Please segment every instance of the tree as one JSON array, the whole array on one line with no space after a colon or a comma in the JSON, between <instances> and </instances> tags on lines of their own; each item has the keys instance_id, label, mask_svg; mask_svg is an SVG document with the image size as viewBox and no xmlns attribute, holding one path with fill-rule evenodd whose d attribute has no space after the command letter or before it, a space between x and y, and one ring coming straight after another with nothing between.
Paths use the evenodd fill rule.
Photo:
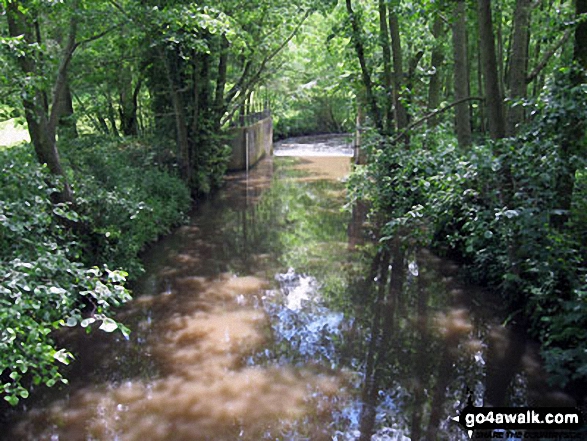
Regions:
<instances>
[{"instance_id":1,"label":"tree","mask_svg":"<svg viewBox=\"0 0 587 441\"><path fill-rule=\"evenodd\" d=\"M384 130L387 134L391 131L393 124L393 108L395 92L395 88L392 88L391 54L390 43L390 36L388 28L387 15L387 6L385 0L379 0L378 6L379 8L379 23L380 27L379 32L379 36L383 60L384 82L385 101L384 108Z\"/></svg>"},{"instance_id":2,"label":"tree","mask_svg":"<svg viewBox=\"0 0 587 441\"><path fill-rule=\"evenodd\" d=\"M436 14L432 27L432 34L434 38L434 44L431 55L431 67L432 73L429 80L428 97L428 110L431 111L437 108L440 104L441 92L441 72L440 70L444 60L444 54L441 46L442 44L442 37L444 34L444 25L442 19L439 14ZM437 118L431 118L428 123L430 127L434 127L437 123Z\"/></svg>"},{"instance_id":3,"label":"tree","mask_svg":"<svg viewBox=\"0 0 587 441\"><path fill-rule=\"evenodd\" d=\"M51 99L46 98L50 92L40 79L48 73L46 64L39 48L42 44L38 30L38 11L36 5L18 1L10 0L5 2L9 33L12 38L21 45L21 51L14 56L24 78L29 78L22 100L30 136L38 159L41 164L46 164L50 172L61 180L59 188L53 195L54 203L73 202L73 193L66 177L60 158L56 143L56 133L59 119L63 112L60 104L64 102L64 97L67 91L67 70L74 52L77 47L76 36L78 23L77 13L79 2L74 2L71 6L68 34L61 55L51 90Z\"/></svg>"},{"instance_id":4,"label":"tree","mask_svg":"<svg viewBox=\"0 0 587 441\"><path fill-rule=\"evenodd\" d=\"M383 131L383 125L380 111L374 91L374 87L370 71L367 65L365 51L359 18L355 12L352 5L352 0L346 0L346 7L351 26L351 37L360 66L361 72L361 76L368 108L371 117L374 125L379 131Z\"/></svg>"},{"instance_id":5,"label":"tree","mask_svg":"<svg viewBox=\"0 0 587 441\"><path fill-rule=\"evenodd\" d=\"M509 68L508 97L510 104L507 114L506 135L513 136L516 132L516 128L524 121L524 106L517 102L526 98L527 85L526 81L528 65L528 54L531 2L531 0L517 0L516 3L514 17L514 27L511 48L511 59Z\"/></svg>"},{"instance_id":6,"label":"tree","mask_svg":"<svg viewBox=\"0 0 587 441\"><path fill-rule=\"evenodd\" d=\"M583 109L573 106L571 110L566 112L565 126L561 130L560 154L562 161L562 165L556 178L556 192L559 203L559 214L552 217L552 224L560 230L564 229L568 221L572 204L576 175L578 168L578 163L577 159L584 160L587 156L585 141L587 126ZM575 29L573 49L573 67L570 80L570 87L577 90L585 86L587 75L587 0L575 0L575 12L578 23Z\"/></svg>"},{"instance_id":7,"label":"tree","mask_svg":"<svg viewBox=\"0 0 587 441\"><path fill-rule=\"evenodd\" d=\"M454 74L454 95L455 101L461 101L470 95L468 58L467 49L466 20L466 0L460 0L456 2L454 13L454 21L452 26L453 44ZM463 101L455 107L455 123L458 142L460 147L466 147L470 145L472 141L469 101Z\"/></svg>"},{"instance_id":8,"label":"tree","mask_svg":"<svg viewBox=\"0 0 587 441\"><path fill-rule=\"evenodd\" d=\"M584 82L587 69L587 0L575 0L575 11L578 23L575 29L574 40L574 60L577 64L579 68L583 70L582 75L581 73L577 76L576 83Z\"/></svg>"},{"instance_id":9,"label":"tree","mask_svg":"<svg viewBox=\"0 0 587 441\"><path fill-rule=\"evenodd\" d=\"M394 105L396 116L396 126L398 131L404 130L408 124L408 117L407 110L403 102L403 91L405 83L403 63L403 52L400 33L400 28L398 15L395 8L398 4L391 4L389 11L389 28L391 36L391 40L393 57L393 69L394 73L393 78ZM412 80L411 76L412 72L408 74L410 82Z\"/></svg>"},{"instance_id":10,"label":"tree","mask_svg":"<svg viewBox=\"0 0 587 441\"><path fill-rule=\"evenodd\" d=\"M491 6L491 0L478 0L479 40L479 47L481 56L484 80L484 91L489 131L490 136L494 139L504 138L505 134L505 124L503 106L503 96L498 74L498 67L495 48L495 37L493 29L493 24Z\"/></svg>"},{"instance_id":11,"label":"tree","mask_svg":"<svg viewBox=\"0 0 587 441\"><path fill-rule=\"evenodd\" d=\"M245 110L246 105L273 72L273 66L278 56L296 34L313 10L313 2L299 2L285 5L274 0L262 0L252 9L248 3L237 0L221 3L203 2L195 4L177 0L168 2L162 8L152 2L141 4L134 2L114 3L129 27L135 30L138 47L152 47L150 51L136 50L141 59L139 72L144 72L146 85L149 91L151 111L156 130L160 137L175 143L176 161L181 175L193 190L195 195L208 192L220 183L226 166L227 148L219 132L240 112ZM121 108L135 109L129 96L136 96L142 82L138 80L134 93L128 90L125 96L130 104ZM292 18L284 25L281 20L284 16Z\"/></svg>"}]
</instances>

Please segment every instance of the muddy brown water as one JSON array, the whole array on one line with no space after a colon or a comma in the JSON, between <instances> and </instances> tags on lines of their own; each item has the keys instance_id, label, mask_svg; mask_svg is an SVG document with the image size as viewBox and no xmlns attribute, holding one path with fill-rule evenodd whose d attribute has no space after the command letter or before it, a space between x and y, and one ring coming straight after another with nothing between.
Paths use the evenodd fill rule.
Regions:
<instances>
[{"instance_id":1,"label":"muddy brown water","mask_svg":"<svg viewBox=\"0 0 587 441\"><path fill-rule=\"evenodd\" d=\"M350 157L331 154L337 147L348 149L346 137L318 140L330 156L317 156L311 140L287 140L287 148L299 155L309 151L310 156L266 158L248 173L229 175L225 189L196 208L188 223L153 247L145 256L146 274L134 287L134 299L118 315L133 331L128 341L119 335L71 330L59 338L75 352L76 360L67 373L71 385L34 393L24 407L6 416L1 438L14 440L372 440L468 439L452 419L464 405L471 390L477 405L574 405L571 397L549 388L535 346L525 340L523 333L501 326L505 315L491 294L459 282L459 267L420 248L409 249L386 268L372 248L361 213L345 211L345 178L350 170ZM396 277L388 286L380 279Z\"/></svg>"}]
</instances>

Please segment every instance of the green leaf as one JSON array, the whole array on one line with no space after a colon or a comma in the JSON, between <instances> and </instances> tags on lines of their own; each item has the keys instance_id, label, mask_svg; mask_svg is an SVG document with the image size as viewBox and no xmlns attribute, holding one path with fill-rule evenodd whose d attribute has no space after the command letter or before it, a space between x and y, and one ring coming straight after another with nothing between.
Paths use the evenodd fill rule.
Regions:
<instances>
[{"instance_id":1,"label":"green leaf","mask_svg":"<svg viewBox=\"0 0 587 441\"><path fill-rule=\"evenodd\" d=\"M85 319L81 321L81 327L85 328L96 321L96 319L92 317L88 318Z\"/></svg>"},{"instance_id":2,"label":"green leaf","mask_svg":"<svg viewBox=\"0 0 587 441\"><path fill-rule=\"evenodd\" d=\"M109 333L114 331L118 328L118 324L113 320L109 318L105 318L99 328L99 329Z\"/></svg>"},{"instance_id":3,"label":"green leaf","mask_svg":"<svg viewBox=\"0 0 587 441\"><path fill-rule=\"evenodd\" d=\"M70 361L73 357L71 354L64 349L61 349L53 354L53 357L60 362L66 365L69 365Z\"/></svg>"},{"instance_id":4,"label":"green leaf","mask_svg":"<svg viewBox=\"0 0 587 441\"><path fill-rule=\"evenodd\" d=\"M11 395L8 395L3 398L7 401L7 402L13 406L15 406L18 404L19 400L19 398L15 396Z\"/></svg>"}]
</instances>

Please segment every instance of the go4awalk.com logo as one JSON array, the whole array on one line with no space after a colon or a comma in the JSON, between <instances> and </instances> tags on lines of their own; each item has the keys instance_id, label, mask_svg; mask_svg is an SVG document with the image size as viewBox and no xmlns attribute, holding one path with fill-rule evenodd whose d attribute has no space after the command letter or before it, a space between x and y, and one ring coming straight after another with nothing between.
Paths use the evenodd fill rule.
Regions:
<instances>
[{"instance_id":1,"label":"go4awalk.com logo","mask_svg":"<svg viewBox=\"0 0 587 441\"><path fill-rule=\"evenodd\" d=\"M460 414L452 419L456 422L466 431L470 438L485 439L539 439L543 438L572 440L587 439L587 432L582 431L584 421L580 410L576 408L526 407L515 408L509 407L474 407L470 396L467 405Z\"/></svg>"}]
</instances>

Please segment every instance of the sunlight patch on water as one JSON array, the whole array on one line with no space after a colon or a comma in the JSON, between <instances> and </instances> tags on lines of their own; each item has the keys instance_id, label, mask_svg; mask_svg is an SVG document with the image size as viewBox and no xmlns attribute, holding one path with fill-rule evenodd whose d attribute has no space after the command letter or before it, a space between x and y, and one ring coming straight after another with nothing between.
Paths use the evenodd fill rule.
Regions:
<instances>
[{"instance_id":1,"label":"sunlight patch on water","mask_svg":"<svg viewBox=\"0 0 587 441\"><path fill-rule=\"evenodd\" d=\"M356 441L362 438L360 427L363 404L361 397L356 392L361 389L365 379L360 367L356 365L357 371L342 367L340 344L345 338L345 334L354 324L353 320L346 318L343 313L334 311L327 307L321 295L321 286L314 277L298 273L291 267L286 273L281 273L274 276L280 285L280 289L268 293L264 305L271 319L271 324L274 335L274 353L266 354L268 360L277 360L282 364L296 364L305 365L318 364L339 372L341 377L336 406L331 408L329 439L341 441ZM379 401L376 411L377 428L371 437L371 441L386 441L390 440L407 441L406 432L394 422L398 420L398 402L402 401L402 390L396 388L392 390L383 389L379 391Z\"/></svg>"},{"instance_id":2,"label":"sunlight patch on water","mask_svg":"<svg viewBox=\"0 0 587 441\"><path fill-rule=\"evenodd\" d=\"M443 337L448 340L457 339L470 333L474 328L468 316L470 312L464 308L460 308L458 309L451 309L446 313L442 312L437 314L436 321L438 328L438 330Z\"/></svg>"},{"instance_id":3,"label":"sunlight patch on water","mask_svg":"<svg viewBox=\"0 0 587 441\"><path fill-rule=\"evenodd\" d=\"M342 180L350 173L351 161L349 157L343 157L339 155L338 156L328 157L307 157L299 158L299 164L293 167L292 170L298 170L308 174L295 180L298 182L311 182L323 180Z\"/></svg>"},{"instance_id":4,"label":"sunlight patch on water","mask_svg":"<svg viewBox=\"0 0 587 441\"><path fill-rule=\"evenodd\" d=\"M168 312L154 327L147 344L160 365L162 374L153 379L130 379L124 382L82 387L69 398L55 402L44 410L34 411L16 427L15 434L21 439L198 440L257 440L289 430L296 421L330 413L332 397L340 391L340 381L337 376L317 373L290 365L261 367L246 365L247 356L259 350L271 336L267 315L255 305L265 293L266 281L255 277L235 277L229 274L223 274L213 280L197 277L186 277L176 280L171 293L137 300L139 304L154 307L161 301Z\"/></svg>"}]
</instances>

